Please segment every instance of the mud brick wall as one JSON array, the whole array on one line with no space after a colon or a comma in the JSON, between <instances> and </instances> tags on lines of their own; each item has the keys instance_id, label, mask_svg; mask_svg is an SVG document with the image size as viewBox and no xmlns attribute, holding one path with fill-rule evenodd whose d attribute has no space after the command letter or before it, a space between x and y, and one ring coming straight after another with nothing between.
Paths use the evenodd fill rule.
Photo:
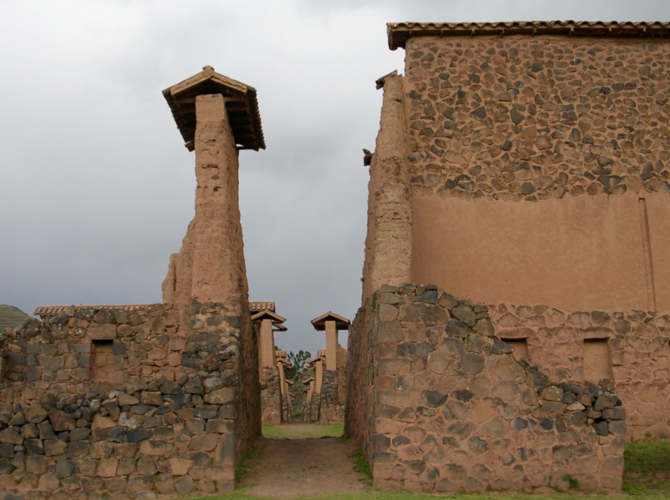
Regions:
<instances>
[{"instance_id":1,"label":"mud brick wall","mask_svg":"<svg viewBox=\"0 0 670 500\"><path fill-rule=\"evenodd\" d=\"M385 286L373 295L363 321L354 321L351 365L371 365L375 371L366 378L351 377L347 407L356 417L347 417L347 429L361 444L372 466L374 484L379 487L399 487L419 491L476 491L548 487L567 488L567 474L578 480L582 488L593 490L620 489L623 466L625 412L611 385L600 386L573 381L553 381L536 367L512 357L513 348L497 337L486 306L477 306L457 299L434 286L404 285L398 287ZM367 387L372 387L371 402L366 404L364 397ZM590 408L600 412L597 418L588 417ZM367 338L368 350L357 342Z\"/></svg>"},{"instance_id":2,"label":"mud brick wall","mask_svg":"<svg viewBox=\"0 0 670 500\"><path fill-rule=\"evenodd\" d=\"M613 379L618 397L622 399L627 409L627 434L630 439L644 439L647 434L666 439L670 436L670 389L668 385L670 350L670 316L638 311L609 313L601 311L565 312L545 306L514 306L507 303L488 307L497 335L521 346L531 363L538 366L555 381L579 380L600 377ZM600 344L600 352L590 352Z\"/></svg>"},{"instance_id":3,"label":"mud brick wall","mask_svg":"<svg viewBox=\"0 0 670 500\"><path fill-rule=\"evenodd\" d=\"M56 316L33 322L1 339L7 362L0 394L0 491L16 499L28 493L46 498L66 499L79 494L103 494L135 497L144 492L163 494L227 491L233 490L235 465L254 431L252 402L240 402L240 393L249 392L249 380L242 371L245 353L241 303L201 304L193 301L189 336L178 335L175 315L160 304L131 312L106 309L70 308ZM95 376L98 347L103 346L104 364L111 358L115 376L105 381ZM257 363L253 373L258 388Z\"/></svg>"},{"instance_id":4,"label":"mud brick wall","mask_svg":"<svg viewBox=\"0 0 670 500\"><path fill-rule=\"evenodd\" d=\"M413 190L436 192L440 197L481 198L534 201L566 195L622 194L627 191L670 192L669 146L670 130L668 123L670 92L667 70L670 59L670 43L655 40L575 39L555 37L525 37L436 39L427 37L413 39L406 47L406 73L407 109L410 134Z\"/></svg>"}]
</instances>

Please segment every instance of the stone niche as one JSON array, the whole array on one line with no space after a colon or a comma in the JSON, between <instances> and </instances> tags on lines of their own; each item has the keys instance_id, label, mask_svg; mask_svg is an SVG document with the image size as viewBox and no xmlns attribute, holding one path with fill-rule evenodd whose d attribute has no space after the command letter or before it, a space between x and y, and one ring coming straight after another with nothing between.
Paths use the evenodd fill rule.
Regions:
<instances>
[{"instance_id":1,"label":"stone niche","mask_svg":"<svg viewBox=\"0 0 670 500\"><path fill-rule=\"evenodd\" d=\"M626 428L624 408L611 381L595 384L576 379L555 380L526 359L515 359L513 346L499 339L487 307L460 300L435 286L404 284L398 287L382 285L354 320L350 344L348 392L345 432L356 440L371 464L374 486L382 488L400 488L428 492L482 492L486 490L532 490L545 487L569 489L568 476L579 481L580 487L587 490L618 490L621 486Z\"/></svg>"}]
</instances>

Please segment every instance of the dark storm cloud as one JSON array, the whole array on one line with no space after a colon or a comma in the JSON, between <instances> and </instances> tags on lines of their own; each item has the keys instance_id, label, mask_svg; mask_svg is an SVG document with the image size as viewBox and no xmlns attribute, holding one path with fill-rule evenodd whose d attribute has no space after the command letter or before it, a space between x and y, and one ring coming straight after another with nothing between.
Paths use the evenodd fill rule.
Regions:
<instances>
[{"instance_id":1,"label":"dark storm cloud","mask_svg":"<svg viewBox=\"0 0 670 500\"><path fill-rule=\"evenodd\" d=\"M0 303L13 304L30 313L37 305L54 304L160 302L160 285L165 276L170 252L177 252L193 213L194 157L185 148L160 91L211 65L222 74L256 87L268 150L241 153L240 195L251 300L275 300L291 331L276 335L279 346L289 350L308 349L313 353L324 346L323 334L314 331L308 321L330 309L352 319L360 302L367 197L367 171L362 165L362 148L374 149L382 94L373 87L375 79L395 69L403 71L403 51L387 50L386 21L483 21L544 19L669 20L670 5L664 0L642 2L584 1L419 1L389 0L294 1L254 0L245 2L205 0L87 1L0 0L0 60L4 61L0 83Z\"/></svg>"}]
</instances>

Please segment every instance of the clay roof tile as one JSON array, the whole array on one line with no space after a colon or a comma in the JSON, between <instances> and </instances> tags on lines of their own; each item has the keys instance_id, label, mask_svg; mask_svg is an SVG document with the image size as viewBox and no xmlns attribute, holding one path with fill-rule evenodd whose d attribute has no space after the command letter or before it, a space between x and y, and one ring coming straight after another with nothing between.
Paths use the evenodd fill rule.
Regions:
<instances>
[{"instance_id":1,"label":"clay roof tile","mask_svg":"<svg viewBox=\"0 0 670 500\"><path fill-rule=\"evenodd\" d=\"M415 22L387 23L387 31L389 47L393 51L400 47L404 48L408 39L423 36L435 36L439 37L458 36L469 36L544 35L577 36L600 37L598 36L617 37L666 38L670 36L670 22L633 22L567 21L525 21L503 22L457 23L425 23Z\"/></svg>"}]
</instances>

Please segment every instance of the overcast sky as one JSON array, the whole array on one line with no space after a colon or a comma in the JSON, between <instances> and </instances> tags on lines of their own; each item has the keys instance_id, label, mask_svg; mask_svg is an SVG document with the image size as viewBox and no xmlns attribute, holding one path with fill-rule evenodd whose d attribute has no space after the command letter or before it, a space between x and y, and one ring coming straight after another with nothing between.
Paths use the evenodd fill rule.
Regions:
<instances>
[{"instance_id":1,"label":"overcast sky","mask_svg":"<svg viewBox=\"0 0 670 500\"><path fill-rule=\"evenodd\" d=\"M382 96L373 81L393 70L403 71L404 50L388 50L385 22L418 21L442 22L536 20L670 21L670 0L617 0L515 0L416 0L410 1L326 0L0 0L0 303L14 305L31 314L37 305L159 303L170 254L178 251L194 209L194 155L185 148L161 91L211 65L220 73L256 88L267 150L240 152L240 189L242 220L251 300L275 302L290 331L276 335L280 349L316 351L325 347L324 334L313 330L309 321L329 310L352 319L360 303L367 202L368 170L362 166L362 148L374 149Z\"/></svg>"}]
</instances>

